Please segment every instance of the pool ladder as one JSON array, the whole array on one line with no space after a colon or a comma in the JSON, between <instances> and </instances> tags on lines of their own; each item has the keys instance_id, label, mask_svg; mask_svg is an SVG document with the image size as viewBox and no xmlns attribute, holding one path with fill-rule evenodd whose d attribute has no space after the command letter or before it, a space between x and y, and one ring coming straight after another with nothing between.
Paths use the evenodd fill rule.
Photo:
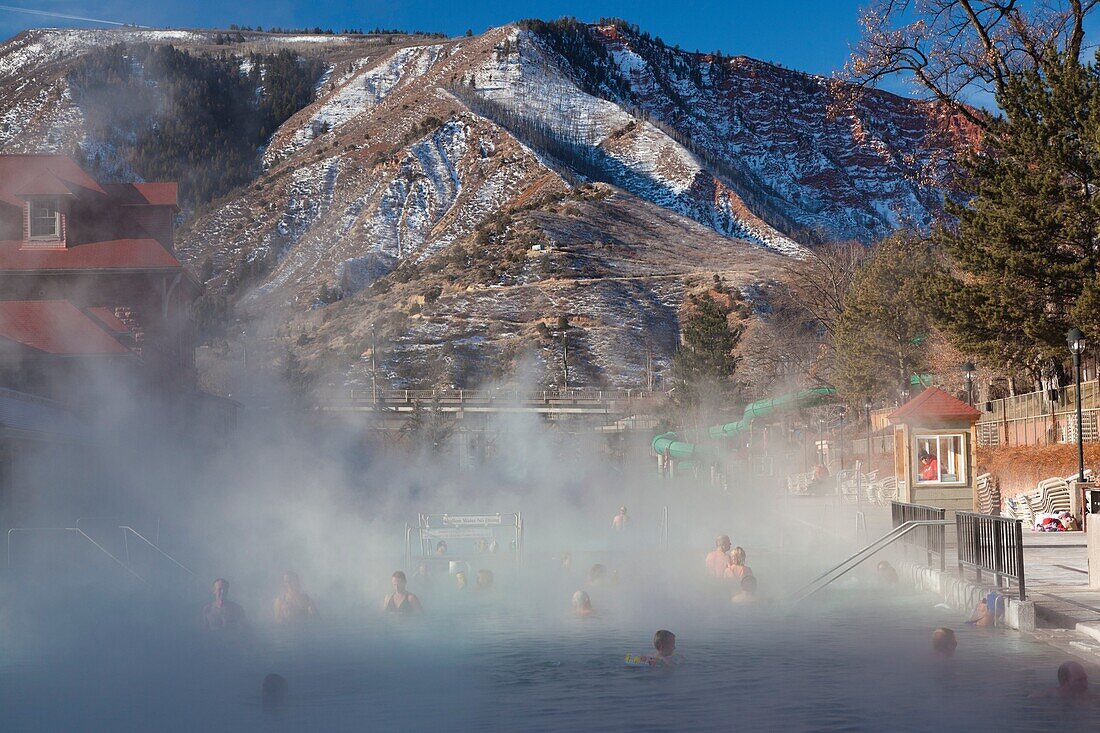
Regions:
<instances>
[{"instance_id":1,"label":"pool ladder","mask_svg":"<svg viewBox=\"0 0 1100 733\"><path fill-rule=\"evenodd\" d=\"M840 563L819 576L799 590L794 597L795 602L801 601L817 593L831 583L840 578L883 549L899 540L913 530L921 527L940 526L945 526L952 523L950 520L910 520L899 525L886 534L874 541Z\"/></svg>"}]
</instances>

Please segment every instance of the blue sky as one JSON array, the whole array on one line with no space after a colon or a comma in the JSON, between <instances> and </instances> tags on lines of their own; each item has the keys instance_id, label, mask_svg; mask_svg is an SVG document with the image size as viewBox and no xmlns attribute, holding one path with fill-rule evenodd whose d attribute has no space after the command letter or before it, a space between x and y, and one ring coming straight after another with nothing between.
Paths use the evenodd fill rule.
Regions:
<instances>
[{"instance_id":1,"label":"blue sky","mask_svg":"<svg viewBox=\"0 0 1100 733\"><path fill-rule=\"evenodd\" d=\"M194 0L182 2L137 2L133 0L98 0L92 3L75 0L0 0L4 5L153 26L223 28L232 23L253 26L363 28L380 27L437 31L456 36L469 28L476 32L525 17L552 19L569 14L587 22L611 16L624 18L668 42L685 48L745 55L826 76L840 70L859 34L858 11L868 0L706 0L686 3L650 0L605 0L596 3L577 0L495 0L491 2L457 2L453 0L371 0L355 3L332 0L240 0L230 3L223 0ZM0 37L6 38L26 28L46 26L88 26L92 24L26 14L0 9ZM1091 19L1089 39L1100 37L1100 13ZM892 92L907 93L909 88L898 80L886 85Z\"/></svg>"},{"instance_id":2,"label":"blue sky","mask_svg":"<svg viewBox=\"0 0 1100 733\"><path fill-rule=\"evenodd\" d=\"M118 0L99 0L95 3L66 0L4 0L4 5L158 26L224 27L231 23L268 26L375 27L436 30L455 36L470 28L476 31L525 17L556 18L568 14L587 21L604 16L623 17L667 41L691 50L721 50L726 53L748 55L806 71L827 74L842 67L850 44L858 37L857 15L860 4L857 0L792 1L708 0L691 3L617 0L590 3L577 0L496 0L492 2L459 2L444 0L341 2L333 0L315 0L308 2L239 0L235 2L196 0L189 2L125 2ZM0 36L6 38L26 28L46 26L81 26L89 24L0 10Z\"/></svg>"}]
</instances>

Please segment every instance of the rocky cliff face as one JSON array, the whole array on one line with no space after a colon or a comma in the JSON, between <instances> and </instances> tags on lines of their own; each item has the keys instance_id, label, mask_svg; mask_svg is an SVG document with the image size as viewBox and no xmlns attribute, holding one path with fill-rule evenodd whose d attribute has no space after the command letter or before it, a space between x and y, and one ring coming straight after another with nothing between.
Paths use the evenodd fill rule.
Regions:
<instances>
[{"instance_id":1,"label":"rocky cliff face","mask_svg":"<svg viewBox=\"0 0 1100 733\"><path fill-rule=\"evenodd\" d=\"M966 130L931 106L880 93L854 97L845 85L744 58L714 58L673 50L623 24L601 26L532 22L498 28L468 39L430 39L402 36L278 36L248 32L229 49L214 45L214 33L183 31L29 31L0 47L0 151L79 150L106 172L131 173L89 129L68 85L66 70L87 49L112 43L169 43L193 53L293 50L327 64L313 101L288 119L257 154L255 181L186 220L177 241L180 254L205 279L214 310L230 308L264 341L273 370L288 359L328 385L365 383L368 344L381 341L382 378L393 385L458 384L466 386L525 367L530 381L560 383L559 317L570 321L571 381L636 387L666 367L677 342L676 311L685 289L720 274L743 290L773 275L782 258L821 241L852 238L868 241L906 223L927 224L944 197L945 164Z\"/></svg>"}]
</instances>

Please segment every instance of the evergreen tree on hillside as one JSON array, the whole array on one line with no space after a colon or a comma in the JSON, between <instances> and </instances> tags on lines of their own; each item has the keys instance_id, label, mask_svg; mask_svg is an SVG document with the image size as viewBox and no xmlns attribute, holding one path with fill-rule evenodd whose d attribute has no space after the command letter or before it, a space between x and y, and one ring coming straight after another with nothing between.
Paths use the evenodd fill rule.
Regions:
<instances>
[{"instance_id":1,"label":"evergreen tree on hillside","mask_svg":"<svg viewBox=\"0 0 1100 733\"><path fill-rule=\"evenodd\" d=\"M734 298L726 294L708 291L701 294L690 296L685 306L685 315L682 320L682 344L673 361L672 376L681 393L680 401L690 406L702 399L728 397L736 390L733 378L739 361L735 351L743 334L743 326L731 324L731 314L734 310Z\"/></svg>"},{"instance_id":2,"label":"evergreen tree on hillside","mask_svg":"<svg viewBox=\"0 0 1100 733\"><path fill-rule=\"evenodd\" d=\"M986 138L988 151L965 160L966 185L975 194L967 205L947 204L958 223L937 235L958 271L940 282L936 314L960 349L977 354L990 365L1039 376L1065 358L1065 332L1075 323L1095 337L1100 336L1100 283L1097 278L1097 238L1100 233L1100 205L1096 196L1100 177L1100 81L1096 65L1083 66L1074 58L1064 57L1007 80L998 100L1004 116L991 122Z\"/></svg>"},{"instance_id":3,"label":"evergreen tree on hillside","mask_svg":"<svg viewBox=\"0 0 1100 733\"><path fill-rule=\"evenodd\" d=\"M282 122L313 99L313 88L324 69L323 62L285 51L273 55L251 54L249 74L241 73L241 58L230 54L208 55L186 53L169 46L119 44L90 52L75 65L68 77L75 99L85 114L91 137L115 148L124 161L146 180L178 180L182 207L190 210L250 181L259 172L259 150Z\"/></svg>"},{"instance_id":4,"label":"evergreen tree on hillside","mask_svg":"<svg viewBox=\"0 0 1100 733\"><path fill-rule=\"evenodd\" d=\"M877 244L868 260L858 269L851 285L843 299L843 308L836 317L835 338L836 382L842 393L854 401L861 401L864 397L890 398L896 395L903 384L908 384L911 375L925 372L927 364L927 354L923 344L932 326L928 313L928 283L939 275L940 268L929 244L907 235L899 235Z\"/></svg>"}]
</instances>

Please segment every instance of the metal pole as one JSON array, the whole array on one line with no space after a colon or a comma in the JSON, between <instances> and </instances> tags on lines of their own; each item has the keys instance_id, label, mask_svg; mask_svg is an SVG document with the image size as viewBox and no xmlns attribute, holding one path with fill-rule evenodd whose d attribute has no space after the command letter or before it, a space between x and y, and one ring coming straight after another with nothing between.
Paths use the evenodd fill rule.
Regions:
<instances>
[{"instance_id":1,"label":"metal pole","mask_svg":"<svg viewBox=\"0 0 1100 733\"><path fill-rule=\"evenodd\" d=\"M374 322L371 325L371 367L372 389L372 402L377 405L377 375L376 371L377 367L376 357L377 353L376 328Z\"/></svg>"},{"instance_id":2,"label":"metal pole","mask_svg":"<svg viewBox=\"0 0 1100 733\"><path fill-rule=\"evenodd\" d=\"M1081 355L1079 350L1075 350L1074 355L1074 364L1076 376L1076 392L1075 396L1076 408L1078 456L1078 482L1083 484L1085 480L1084 471L1084 458L1083 449L1082 420L1081 379Z\"/></svg>"},{"instance_id":3,"label":"metal pole","mask_svg":"<svg viewBox=\"0 0 1100 733\"><path fill-rule=\"evenodd\" d=\"M563 356L563 363L564 385L565 390L568 391L569 387L568 358L568 350L567 331L563 329L562 334Z\"/></svg>"},{"instance_id":4,"label":"metal pole","mask_svg":"<svg viewBox=\"0 0 1100 733\"><path fill-rule=\"evenodd\" d=\"M869 474L871 467L872 445L872 427L870 413L870 405L868 404L865 409L866 417L867 441L866 440L867 448L866 453L867 470Z\"/></svg>"}]
</instances>

